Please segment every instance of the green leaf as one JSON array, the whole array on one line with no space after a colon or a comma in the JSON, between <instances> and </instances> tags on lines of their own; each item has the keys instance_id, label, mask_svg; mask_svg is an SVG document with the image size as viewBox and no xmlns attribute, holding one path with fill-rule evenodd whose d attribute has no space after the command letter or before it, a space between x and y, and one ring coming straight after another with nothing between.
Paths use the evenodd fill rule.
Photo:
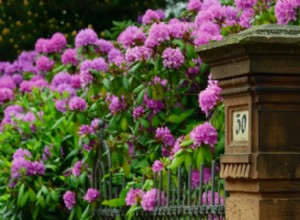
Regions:
<instances>
[{"instance_id":1,"label":"green leaf","mask_svg":"<svg viewBox=\"0 0 300 220\"><path fill-rule=\"evenodd\" d=\"M100 204L105 205L106 205L113 208L117 207L121 207L125 205L125 199L123 198L116 198L118 199L105 200Z\"/></svg>"},{"instance_id":2,"label":"green leaf","mask_svg":"<svg viewBox=\"0 0 300 220\"><path fill-rule=\"evenodd\" d=\"M105 77L102 81L104 87L109 91L110 91L110 84L108 79L106 78Z\"/></svg>"},{"instance_id":3,"label":"green leaf","mask_svg":"<svg viewBox=\"0 0 300 220\"><path fill-rule=\"evenodd\" d=\"M198 151L198 153L196 159L196 163L198 170L200 170L201 164L205 162L205 159L203 151L203 147L200 147Z\"/></svg>"},{"instance_id":4,"label":"green leaf","mask_svg":"<svg viewBox=\"0 0 300 220\"><path fill-rule=\"evenodd\" d=\"M182 113L179 115L174 114L169 116L169 119L168 117L167 121L172 123L179 124L184 121L184 120L190 116L194 113L194 110L192 109L187 111L183 113Z\"/></svg>"},{"instance_id":5,"label":"green leaf","mask_svg":"<svg viewBox=\"0 0 300 220\"><path fill-rule=\"evenodd\" d=\"M184 154L180 154L179 156L174 158L174 159L169 167L172 169L175 169L182 164L185 160L185 156Z\"/></svg>"},{"instance_id":6,"label":"green leaf","mask_svg":"<svg viewBox=\"0 0 300 220\"><path fill-rule=\"evenodd\" d=\"M35 205L37 206L34 206L33 211L33 219L36 220L38 216L39 212L39 206Z\"/></svg>"},{"instance_id":7,"label":"green leaf","mask_svg":"<svg viewBox=\"0 0 300 220\"><path fill-rule=\"evenodd\" d=\"M142 209L142 207L138 206L135 204L132 206L131 207L127 212L126 215L126 219L129 220L130 220L134 217L136 212Z\"/></svg>"},{"instance_id":8,"label":"green leaf","mask_svg":"<svg viewBox=\"0 0 300 220\"><path fill-rule=\"evenodd\" d=\"M51 130L55 129L59 124L63 122L64 119L65 121L66 117L64 116L62 117L56 121L54 125L52 126Z\"/></svg>"},{"instance_id":9,"label":"green leaf","mask_svg":"<svg viewBox=\"0 0 300 220\"><path fill-rule=\"evenodd\" d=\"M123 74L122 83L123 81L123 86L126 92L127 91L129 90L129 82L126 76L124 75Z\"/></svg>"},{"instance_id":10,"label":"green leaf","mask_svg":"<svg viewBox=\"0 0 300 220\"><path fill-rule=\"evenodd\" d=\"M59 198L59 197L56 191L55 190L51 190L50 194L51 198L54 202L58 202Z\"/></svg>"},{"instance_id":11,"label":"green leaf","mask_svg":"<svg viewBox=\"0 0 300 220\"><path fill-rule=\"evenodd\" d=\"M76 206L75 211L76 209L76 213L77 219L80 219L82 215L82 211L80 206Z\"/></svg>"},{"instance_id":12,"label":"green leaf","mask_svg":"<svg viewBox=\"0 0 300 220\"><path fill-rule=\"evenodd\" d=\"M44 196L40 196L37 201L37 205L41 206L43 209L45 206L45 201L43 197Z\"/></svg>"},{"instance_id":13,"label":"green leaf","mask_svg":"<svg viewBox=\"0 0 300 220\"><path fill-rule=\"evenodd\" d=\"M193 159L192 160L192 155L190 153L186 153L185 156L184 163L186 171L190 170L189 169L189 166L192 165Z\"/></svg>"},{"instance_id":14,"label":"green leaf","mask_svg":"<svg viewBox=\"0 0 300 220\"><path fill-rule=\"evenodd\" d=\"M21 206L21 201L23 197L25 188L25 184L23 182L20 188L18 193L17 206Z\"/></svg>"},{"instance_id":15,"label":"green leaf","mask_svg":"<svg viewBox=\"0 0 300 220\"><path fill-rule=\"evenodd\" d=\"M86 220L89 213L90 205L88 205L83 213L81 217L81 220Z\"/></svg>"},{"instance_id":16,"label":"green leaf","mask_svg":"<svg viewBox=\"0 0 300 220\"><path fill-rule=\"evenodd\" d=\"M20 207L24 207L28 200L29 196L29 191L26 191L21 199L20 203Z\"/></svg>"},{"instance_id":17,"label":"green leaf","mask_svg":"<svg viewBox=\"0 0 300 220\"><path fill-rule=\"evenodd\" d=\"M185 140L187 141L183 141L180 145L181 147L185 147L190 145L193 144L194 141L192 140Z\"/></svg>"},{"instance_id":18,"label":"green leaf","mask_svg":"<svg viewBox=\"0 0 300 220\"><path fill-rule=\"evenodd\" d=\"M29 198L31 202L34 202L36 199L36 194L34 190L30 188L29 191Z\"/></svg>"},{"instance_id":19,"label":"green leaf","mask_svg":"<svg viewBox=\"0 0 300 220\"><path fill-rule=\"evenodd\" d=\"M73 208L69 217L69 220L70 220L74 219L75 215L75 209Z\"/></svg>"},{"instance_id":20,"label":"green leaf","mask_svg":"<svg viewBox=\"0 0 300 220\"><path fill-rule=\"evenodd\" d=\"M140 121L142 125L144 128L148 128L149 127L149 123L146 119L142 118L141 117Z\"/></svg>"},{"instance_id":21,"label":"green leaf","mask_svg":"<svg viewBox=\"0 0 300 220\"><path fill-rule=\"evenodd\" d=\"M58 66L52 70L53 73L57 73L62 71L67 67L63 65L59 65L61 66Z\"/></svg>"},{"instance_id":22,"label":"green leaf","mask_svg":"<svg viewBox=\"0 0 300 220\"><path fill-rule=\"evenodd\" d=\"M138 95L137 100L137 104L140 105L142 104L144 97L145 91L143 90L141 90Z\"/></svg>"}]
</instances>

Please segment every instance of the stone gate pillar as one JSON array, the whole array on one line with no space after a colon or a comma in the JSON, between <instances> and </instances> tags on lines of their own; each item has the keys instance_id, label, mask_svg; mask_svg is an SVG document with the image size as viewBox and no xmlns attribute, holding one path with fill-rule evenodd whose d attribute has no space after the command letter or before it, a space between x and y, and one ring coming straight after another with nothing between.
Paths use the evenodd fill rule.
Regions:
<instances>
[{"instance_id":1,"label":"stone gate pillar","mask_svg":"<svg viewBox=\"0 0 300 220\"><path fill-rule=\"evenodd\" d=\"M226 181L226 188L230 195L226 202L226 220L263 220L300 219L300 27L291 26L262 25L228 37L221 41L202 46L199 50L200 58L210 66L213 79L217 79L222 88L225 107L226 129L225 136L225 153L221 158L221 175Z\"/></svg>"}]
</instances>

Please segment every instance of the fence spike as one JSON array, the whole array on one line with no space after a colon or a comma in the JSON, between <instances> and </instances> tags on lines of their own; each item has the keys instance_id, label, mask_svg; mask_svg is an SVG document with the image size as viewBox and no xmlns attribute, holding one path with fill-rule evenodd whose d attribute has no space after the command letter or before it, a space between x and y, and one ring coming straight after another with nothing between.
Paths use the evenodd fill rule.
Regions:
<instances>
[{"instance_id":1,"label":"fence spike","mask_svg":"<svg viewBox=\"0 0 300 220\"><path fill-rule=\"evenodd\" d=\"M188 178L188 206L191 206L191 185L192 171L192 166L190 163L189 167Z\"/></svg>"},{"instance_id":2,"label":"fence spike","mask_svg":"<svg viewBox=\"0 0 300 220\"><path fill-rule=\"evenodd\" d=\"M171 182L171 170L172 169L168 168L168 176L167 191L167 204L166 204L168 208L170 205L170 196Z\"/></svg>"},{"instance_id":3,"label":"fence spike","mask_svg":"<svg viewBox=\"0 0 300 220\"><path fill-rule=\"evenodd\" d=\"M181 168L179 165L178 169L178 173L176 174L178 174L177 178L178 176L177 180L178 178L178 182L177 195L177 205L180 205L180 194L181 180Z\"/></svg>"},{"instance_id":4,"label":"fence spike","mask_svg":"<svg viewBox=\"0 0 300 220\"><path fill-rule=\"evenodd\" d=\"M204 167L203 163L201 163L200 168L200 178L199 183L200 181L199 186L199 195L200 193L199 198L199 205L202 206L202 200L203 188L202 190L203 186L203 171Z\"/></svg>"}]
</instances>

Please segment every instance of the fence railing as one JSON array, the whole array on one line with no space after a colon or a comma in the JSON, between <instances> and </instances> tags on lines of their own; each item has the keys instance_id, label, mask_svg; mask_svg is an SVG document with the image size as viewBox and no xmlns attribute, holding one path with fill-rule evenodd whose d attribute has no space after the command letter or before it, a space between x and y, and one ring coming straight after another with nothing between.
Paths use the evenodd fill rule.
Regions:
<instances>
[{"instance_id":1,"label":"fence railing","mask_svg":"<svg viewBox=\"0 0 300 220\"><path fill-rule=\"evenodd\" d=\"M224 188L224 182L216 174L216 164L214 160L211 165L211 175L210 182L204 182L204 167L202 163L200 167L199 175L192 175L192 168L190 164L187 174L184 167L179 166L177 169L177 180L172 180L172 170L168 168L166 176L162 171L154 176L154 187L157 191L155 207L152 211L145 211L141 209L134 214L134 219L198 219L225 219L225 203L224 195L226 195ZM93 211L94 219L108 220L119 219L126 219L126 214L130 207L125 206L117 208L113 208L102 204L102 201L110 200L118 198L120 193L125 188L127 180L125 175L120 183L113 185L113 175L111 171L112 164L109 147L104 138L104 123L100 122L101 127L98 145L95 153L92 171L92 187L100 190L101 197L98 205ZM142 186L145 181L144 175L142 178ZM163 185L165 177L168 183Z\"/></svg>"}]
</instances>

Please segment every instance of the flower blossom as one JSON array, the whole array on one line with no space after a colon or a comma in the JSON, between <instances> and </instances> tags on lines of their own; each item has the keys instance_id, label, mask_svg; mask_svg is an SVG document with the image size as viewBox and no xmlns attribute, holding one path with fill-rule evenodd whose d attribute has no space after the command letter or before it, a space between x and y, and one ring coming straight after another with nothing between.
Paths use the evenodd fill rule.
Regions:
<instances>
[{"instance_id":1,"label":"flower blossom","mask_svg":"<svg viewBox=\"0 0 300 220\"><path fill-rule=\"evenodd\" d=\"M152 168L153 172L160 173L161 170L163 170L164 166L162 162L159 160L155 160L152 166Z\"/></svg>"},{"instance_id":2,"label":"flower blossom","mask_svg":"<svg viewBox=\"0 0 300 220\"><path fill-rule=\"evenodd\" d=\"M144 197L145 192L143 190L139 189L135 189L131 188L127 194L125 199L126 203L126 205L131 206L137 204L139 204L142 200L143 195Z\"/></svg>"},{"instance_id":3,"label":"flower blossom","mask_svg":"<svg viewBox=\"0 0 300 220\"><path fill-rule=\"evenodd\" d=\"M100 194L98 190L91 188L89 188L85 196L84 195L84 200L85 200L89 203L91 203L95 201L96 199L100 197Z\"/></svg>"},{"instance_id":4,"label":"flower blossom","mask_svg":"<svg viewBox=\"0 0 300 220\"><path fill-rule=\"evenodd\" d=\"M147 192L143 195L141 204L143 209L143 210L148 211L153 211L156 206L157 206L159 194L159 190L155 189L151 189L151 190ZM161 204L163 204L165 203L165 199L164 192L161 192Z\"/></svg>"},{"instance_id":5,"label":"flower blossom","mask_svg":"<svg viewBox=\"0 0 300 220\"><path fill-rule=\"evenodd\" d=\"M75 193L71 191L68 191L63 195L63 199L66 206L70 211L76 203L76 197Z\"/></svg>"},{"instance_id":6,"label":"flower blossom","mask_svg":"<svg viewBox=\"0 0 300 220\"><path fill-rule=\"evenodd\" d=\"M68 104L69 104L69 107L71 111L77 111L75 110L82 111L86 110L87 106L87 104L85 100L79 97L75 96L76 97L71 98Z\"/></svg>"},{"instance_id":7,"label":"flower blossom","mask_svg":"<svg viewBox=\"0 0 300 220\"><path fill-rule=\"evenodd\" d=\"M175 140L169 129L170 128L164 127L160 128L158 128L156 129L156 133L155 137L160 140L166 145L172 147L173 147L173 146L175 142Z\"/></svg>"},{"instance_id":8,"label":"flower blossom","mask_svg":"<svg viewBox=\"0 0 300 220\"><path fill-rule=\"evenodd\" d=\"M75 44L76 48L89 45L95 45L98 39L97 35L95 31L89 28L87 28L82 30L76 35L75 40Z\"/></svg>"},{"instance_id":9,"label":"flower blossom","mask_svg":"<svg viewBox=\"0 0 300 220\"><path fill-rule=\"evenodd\" d=\"M184 57L182 53L179 48L174 49L169 47L170 48L165 49L162 56L163 60L163 63L164 67L172 69L177 69L183 65L184 61Z\"/></svg>"},{"instance_id":10,"label":"flower blossom","mask_svg":"<svg viewBox=\"0 0 300 220\"><path fill-rule=\"evenodd\" d=\"M208 122L204 122L206 123L199 125L193 129L190 133L190 139L194 141L194 145L197 146L201 146L202 144L209 145L212 147L217 143L217 132L215 128Z\"/></svg>"},{"instance_id":11,"label":"flower blossom","mask_svg":"<svg viewBox=\"0 0 300 220\"><path fill-rule=\"evenodd\" d=\"M200 91L198 102L199 100L199 105L202 111L207 115L208 115L209 111L215 107L218 101L222 101L222 99L220 95L222 90L218 85L217 81L215 80L211 80L211 76L209 76L208 85L206 89L201 92Z\"/></svg>"}]
</instances>

